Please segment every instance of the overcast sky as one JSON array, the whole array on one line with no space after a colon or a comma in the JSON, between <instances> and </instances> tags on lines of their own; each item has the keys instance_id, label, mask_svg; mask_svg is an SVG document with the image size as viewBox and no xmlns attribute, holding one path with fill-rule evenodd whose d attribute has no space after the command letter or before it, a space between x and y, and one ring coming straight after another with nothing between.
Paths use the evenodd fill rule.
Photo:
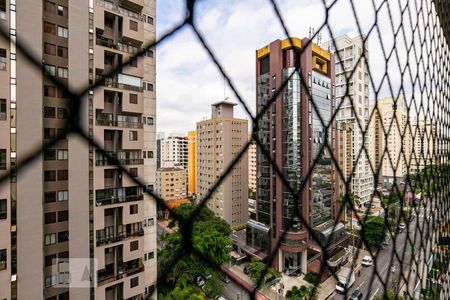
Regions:
<instances>
[{"instance_id":1,"label":"overcast sky","mask_svg":"<svg viewBox=\"0 0 450 300\"><path fill-rule=\"evenodd\" d=\"M192 30L187 26L157 48L157 120L158 132L174 132L185 133L190 130L194 130L196 122L210 116L211 104L224 98L224 80L219 71L200 44ZM282 39L286 37L269 1L265 0L203 0L196 5L196 23L238 90L253 111L255 106L255 50L277 39ZM403 34L399 34L395 43L400 56L393 55L387 64L383 56L383 48L379 45L384 44L384 51L389 52L394 44L393 28L397 28L401 20L398 0L392 0L382 6L378 16L379 31L373 30L369 37L369 65L375 85L379 86L387 69L391 77L394 93L398 93L401 81L399 66L403 67L408 62ZM317 31L324 22L325 10L321 0L277 0L278 4L291 36L302 38L308 37L309 27L314 27ZM359 34L349 0L340 0L330 9L328 23L335 37L346 34L352 37ZM167 31L184 18L184 0L159 0L157 4L157 30L158 36ZM363 33L367 35L375 20L375 11L371 0L356 0L355 7ZM402 22L409 25L405 27L406 43L410 43L412 37L409 23L415 24L416 19L409 20L409 14L405 13ZM380 97L390 94L387 82L383 82ZM327 27L321 31L323 43L329 39L330 35ZM235 102L237 101L230 89L226 86L225 95ZM236 112L237 117L246 118L244 110L239 105ZM393 23L389 22L388 5L391 11ZM404 79L404 86L409 84Z\"/></svg>"}]
</instances>

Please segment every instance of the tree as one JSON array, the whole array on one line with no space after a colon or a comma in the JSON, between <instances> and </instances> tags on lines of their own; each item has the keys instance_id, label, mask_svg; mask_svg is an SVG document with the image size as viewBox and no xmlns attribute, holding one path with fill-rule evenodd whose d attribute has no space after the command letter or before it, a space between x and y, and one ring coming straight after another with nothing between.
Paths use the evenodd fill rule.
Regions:
<instances>
[{"instance_id":1,"label":"tree","mask_svg":"<svg viewBox=\"0 0 450 300\"><path fill-rule=\"evenodd\" d=\"M405 299L401 296L397 294L390 290L387 290L386 293L386 298L384 294L385 293L377 293L373 300L386 300L384 299L393 300L403 300Z\"/></svg>"},{"instance_id":2,"label":"tree","mask_svg":"<svg viewBox=\"0 0 450 300\"><path fill-rule=\"evenodd\" d=\"M286 296L286 300L300 300L305 298L311 294L311 289L303 285L299 288L297 286L293 286L291 290L287 291Z\"/></svg>"},{"instance_id":3,"label":"tree","mask_svg":"<svg viewBox=\"0 0 450 300\"><path fill-rule=\"evenodd\" d=\"M384 223L384 219L381 217L369 217L364 220L364 225L361 230L360 234L364 241L368 243L370 247L371 246L377 247L385 240L387 233L387 229Z\"/></svg>"},{"instance_id":4,"label":"tree","mask_svg":"<svg viewBox=\"0 0 450 300\"><path fill-rule=\"evenodd\" d=\"M203 297L200 291L196 288L192 286L187 286L189 287L180 288L182 287L177 287L171 291L171 292L166 295L159 295L158 298L164 300L203 300Z\"/></svg>"},{"instance_id":5,"label":"tree","mask_svg":"<svg viewBox=\"0 0 450 300\"><path fill-rule=\"evenodd\" d=\"M255 281L259 280L262 274L266 268L266 264L254 257L252 257L251 261L248 266L250 278ZM281 277L280 273L276 271L271 266L267 271L262 283L264 284L264 283L272 281L280 277Z\"/></svg>"}]
</instances>

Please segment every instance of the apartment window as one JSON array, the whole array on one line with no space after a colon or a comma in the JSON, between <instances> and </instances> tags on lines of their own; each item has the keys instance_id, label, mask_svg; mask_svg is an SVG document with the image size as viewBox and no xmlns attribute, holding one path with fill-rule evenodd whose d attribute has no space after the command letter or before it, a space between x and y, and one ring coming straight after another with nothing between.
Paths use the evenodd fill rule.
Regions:
<instances>
[{"instance_id":1,"label":"apartment window","mask_svg":"<svg viewBox=\"0 0 450 300\"><path fill-rule=\"evenodd\" d=\"M136 21L130 20L130 30L135 31L137 32L138 30L138 23Z\"/></svg>"},{"instance_id":2,"label":"apartment window","mask_svg":"<svg viewBox=\"0 0 450 300\"><path fill-rule=\"evenodd\" d=\"M47 267L53 265L54 259L55 261L57 257L56 254L51 254L53 255L49 255L45 256L45 267Z\"/></svg>"},{"instance_id":3,"label":"apartment window","mask_svg":"<svg viewBox=\"0 0 450 300\"><path fill-rule=\"evenodd\" d=\"M133 214L137 214L138 212L138 205L136 204L132 205L130 205L130 215Z\"/></svg>"},{"instance_id":4,"label":"apartment window","mask_svg":"<svg viewBox=\"0 0 450 300\"><path fill-rule=\"evenodd\" d=\"M45 1L44 6L44 10L48 12L55 13L56 9L56 7L55 3L49 1Z\"/></svg>"},{"instance_id":5,"label":"apartment window","mask_svg":"<svg viewBox=\"0 0 450 300\"><path fill-rule=\"evenodd\" d=\"M5 270L7 266L7 250L5 249L1 249L0 252L0 270Z\"/></svg>"},{"instance_id":6,"label":"apartment window","mask_svg":"<svg viewBox=\"0 0 450 300\"><path fill-rule=\"evenodd\" d=\"M147 117L147 124L150 125L154 125L154 118L152 117Z\"/></svg>"},{"instance_id":7,"label":"apartment window","mask_svg":"<svg viewBox=\"0 0 450 300\"><path fill-rule=\"evenodd\" d=\"M68 180L68 170L58 170L58 181L67 180Z\"/></svg>"},{"instance_id":8,"label":"apartment window","mask_svg":"<svg viewBox=\"0 0 450 300\"><path fill-rule=\"evenodd\" d=\"M68 98L68 94L66 90L61 88L58 88L58 97L61 98Z\"/></svg>"},{"instance_id":9,"label":"apartment window","mask_svg":"<svg viewBox=\"0 0 450 300\"><path fill-rule=\"evenodd\" d=\"M51 203L56 201L56 192L52 191L54 192L45 192L44 195L44 202L47 203Z\"/></svg>"},{"instance_id":10,"label":"apartment window","mask_svg":"<svg viewBox=\"0 0 450 300\"><path fill-rule=\"evenodd\" d=\"M5 170L6 168L7 159L6 156L6 149L0 149L0 170Z\"/></svg>"},{"instance_id":11,"label":"apartment window","mask_svg":"<svg viewBox=\"0 0 450 300\"><path fill-rule=\"evenodd\" d=\"M44 128L44 139L51 139L55 137L56 135L56 129L54 128Z\"/></svg>"},{"instance_id":12,"label":"apartment window","mask_svg":"<svg viewBox=\"0 0 450 300\"><path fill-rule=\"evenodd\" d=\"M45 213L45 218L44 216L45 224L49 224L56 223L56 212L51 212L49 213Z\"/></svg>"},{"instance_id":13,"label":"apartment window","mask_svg":"<svg viewBox=\"0 0 450 300\"><path fill-rule=\"evenodd\" d=\"M6 49L0 49L0 69L1 71L5 71L6 69Z\"/></svg>"},{"instance_id":14,"label":"apartment window","mask_svg":"<svg viewBox=\"0 0 450 300\"><path fill-rule=\"evenodd\" d=\"M143 157L145 160L146 156L146 151L143 151Z\"/></svg>"},{"instance_id":15,"label":"apartment window","mask_svg":"<svg viewBox=\"0 0 450 300\"><path fill-rule=\"evenodd\" d=\"M66 47L58 46L57 49L57 55L60 57L64 58L68 58L68 48Z\"/></svg>"},{"instance_id":16,"label":"apartment window","mask_svg":"<svg viewBox=\"0 0 450 300\"><path fill-rule=\"evenodd\" d=\"M63 128L57 128L57 135L60 136L61 139L66 139L66 130Z\"/></svg>"},{"instance_id":17,"label":"apartment window","mask_svg":"<svg viewBox=\"0 0 450 300\"><path fill-rule=\"evenodd\" d=\"M149 83L144 83L144 86L147 91L153 91L153 84Z\"/></svg>"},{"instance_id":18,"label":"apartment window","mask_svg":"<svg viewBox=\"0 0 450 300\"><path fill-rule=\"evenodd\" d=\"M55 181L56 181L56 171L44 171L44 181L48 182Z\"/></svg>"},{"instance_id":19,"label":"apartment window","mask_svg":"<svg viewBox=\"0 0 450 300\"><path fill-rule=\"evenodd\" d=\"M56 25L51 23L45 22L44 23L44 32L46 33L55 35L56 33Z\"/></svg>"},{"instance_id":20,"label":"apartment window","mask_svg":"<svg viewBox=\"0 0 450 300\"><path fill-rule=\"evenodd\" d=\"M68 191L66 190L61 190L63 191L58 191L58 201L67 201L68 199Z\"/></svg>"},{"instance_id":21,"label":"apartment window","mask_svg":"<svg viewBox=\"0 0 450 300\"><path fill-rule=\"evenodd\" d=\"M146 21L147 23L153 25L154 23L154 21L153 17L149 16L147 16Z\"/></svg>"},{"instance_id":22,"label":"apartment window","mask_svg":"<svg viewBox=\"0 0 450 300\"><path fill-rule=\"evenodd\" d=\"M52 86L44 86L44 96L49 97L55 97L56 95L56 88Z\"/></svg>"},{"instance_id":23,"label":"apartment window","mask_svg":"<svg viewBox=\"0 0 450 300\"><path fill-rule=\"evenodd\" d=\"M7 115L6 110L6 99L0 99L0 120L6 120Z\"/></svg>"},{"instance_id":24,"label":"apartment window","mask_svg":"<svg viewBox=\"0 0 450 300\"><path fill-rule=\"evenodd\" d=\"M44 239L45 245L49 245L57 243L56 242L56 233L51 233L53 234L46 234L44 237Z\"/></svg>"},{"instance_id":25,"label":"apartment window","mask_svg":"<svg viewBox=\"0 0 450 300\"><path fill-rule=\"evenodd\" d=\"M52 275L45 278L45 287L48 288L53 286L57 284L57 275L55 274L56 275Z\"/></svg>"},{"instance_id":26,"label":"apartment window","mask_svg":"<svg viewBox=\"0 0 450 300\"><path fill-rule=\"evenodd\" d=\"M150 218L149 220L148 218L147 225L150 226L154 226L154 218Z\"/></svg>"},{"instance_id":27,"label":"apartment window","mask_svg":"<svg viewBox=\"0 0 450 300\"><path fill-rule=\"evenodd\" d=\"M129 131L129 140L132 141L137 141L138 139L138 131Z\"/></svg>"},{"instance_id":28,"label":"apartment window","mask_svg":"<svg viewBox=\"0 0 450 300\"><path fill-rule=\"evenodd\" d=\"M68 221L69 217L68 211L66 210L62 211L59 211L58 214L58 222L64 222Z\"/></svg>"},{"instance_id":29,"label":"apartment window","mask_svg":"<svg viewBox=\"0 0 450 300\"><path fill-rule=\"evenodd\" d=\"M137 104L138 102L138 95L136 94L129 94L129 102L132 104Z\"/></svg>"},{"instance_id":30,"label":"apartment window","mask_svg":"<svg viewBox=\"0 0 450 300\"><path fill-rule=\"evenodd\" d=\"M7 200L5 199L0 199L0 219L6 219L7 217Z\"/></svg>"},{"instance_id":31,"label":"apartment window","mask_svg":"<svg viewBox=\"0 0 450 300\"><path fill-rule=\"evenodd\" d=\"M46 65L48 64L44 65L45 73L50 74L48 75L55 76L56 74L56 67L52 65Z\"/></svg>"},{"instance_id":32,"label":"apartment window","mask_svg":"<svg viewBox=\"0 0 450 300\"><path fill-rule=\"evenodd\" d=\"M54 107L44 107L44 118L55 118L56 116L56 111Z\"/></svg>"},{"instance_id":33,"label":"apartment window","mask_svg":"<svg viewBox=\"0 0 450 300\"><path fill-rule=\"evenodd\" d=\"M56 55L56 45L48 43L44 43L44 53L50 55Z\"/></svg>"},{"instance_id":34,"label":"apartment window","mask_svg":"<svg viewBox=\"0 0 450 300\"><path fill-rule=\"evenodd\" d=\"M57 115L58 119L66 119L67 117L67 109L63 108L58 108L57 111Z\"/></svg>"},{"instance_id":35,"label":"apartment window","mask_svg":"<svg viewBox=\"0 0 450 300\"><path fill-rule=\"evenodd\" d=\"M138 65L138 59L136 58L132 59L131 59L129 63L129 66L132 67L137 67Z\"/></svg>"},{"instance_id":36,"label":"apartment window","mask_svg":"<svg viewBox=\"0 0 450 300\"><path fill-rule=\"evenodd\" d=\"M130 242L130 251L133 251L138 250L139 245L138 242L139 241L134 241Z\"/></svg>"},{"instance_id":37,"label":"apartment window","mask_svg":"<svg viewBox=\"0 0 450 300\"><path fill-rule=\"evenodd\" d=\"M58 235L58 243L60 243L67 242L69 239L69 232L67 231L62 231L64 232L59 232Z\"/></svg>"},{"instance_id":38,"label":"apartment window","mask_svg":"<svg viewBox=\"0 0 450 300\"><path fill-rule=\"evenodd\" d=\"M152 251L147 254L147 259L149 260L154 258L154 252Z\"/></svg>"},{"instance_id":39,"label":"apartment window","mask_svg":"<svg viewBox=\"0 0 450 300\"><path fill-rule=\"evenodd\" d=\"M68 150L58 150L57 155L57 159L60 160L67 160L68 158Z\"/></svg>"},{"instance_id":40,"label":"apartment window","mask_svg":"<svg viewBox=\"0 0 450 300\"><path fill-rule=\"evenodd\" d=\"M64 27L60 26L58 26L58 35L59 37L68 38L68 29Z\"/></svg>"},{"instance_id":41,"label":"apartment window","mask_svg":"<svg viewBox=\"0 0 450 300\"><path fill-rule=\"evenodd\" d=\"M138 168L130 168L129 170L132 177L138 177Z\"/></svg>"},{"instance_id":42,"label":"apartment window","mask_svg":"<svg viewBox=\"0 0 450 300\"><path fill-rule=\"evenodd\" d=\"M0 19L6 19L6 0L0 0Z\"/></svg>"},{"instance_id":43,"label":"apartment window","mask_svg":"<svg viewBox=\"0 0 450 300\"><path fill-rule=\"evenodd\" d=\"M135 278L131 278L130 281L130 286L131 288L135 287L139 285L139 277L133 277Z\"/></svg>"},{"instance_id":44,"label":"apartment window","mask_svg":"<svg viewBox=\"0 0 450 300\"><path fill-rule=\"evenodd\" d=\"M56 151L53 149L46 149L44 152L44 160L55 160L56 156Z\"/></svg>"},{"instance_id":45,"label":"apartment window","mask_svg":"<svg viewBox=\"0 0 450 300\"><path fill-rule=\"evenodd\" d=\"M147 57L152 58L153 58L154 55L152 50L147 50L145 54Z\"/></svg>"},{"instance_id":46,"label":"apartment window","mask_svg":"<svg viewBox=\"0 0 450 300\"><path fill-rule=\"evenodd\" d=\"M153 151L146 151L148 152L147 156L149 157L147 158L153 158L154 156Z\"/></svg>"},{"instance_id":47,"label":"apartment window","mask_svg":"<svg viewBox=\"0 0 450 300\"><path fill-rule=\"evenodd\" d=\"M68 78L68 70L67 68L59 67L58 68L58 77L63 78Z\"/></svg>"},{"instance_id":48,"label":"apartment window","mask_svg":"<svg viewBox=\"0 0 450 300\"><path fill-rule=\"evenodd\" d=\"M57 14L60 16L67 16L67 7L61 6L62 5L57 5Z\"/></svg>"}]
</instances>

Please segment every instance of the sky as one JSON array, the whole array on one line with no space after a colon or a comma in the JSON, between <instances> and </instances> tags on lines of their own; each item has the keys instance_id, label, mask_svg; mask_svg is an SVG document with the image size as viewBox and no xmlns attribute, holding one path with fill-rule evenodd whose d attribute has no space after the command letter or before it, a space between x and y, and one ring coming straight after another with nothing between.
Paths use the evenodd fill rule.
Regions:
<instances>
[{"instance_id":1,"label":"sky","mask_svg":"<svg viewBox=\"0 0 450 300\"><path fill-rule=\"evenodd\" d=\"M157 131L184 133L194 130L197 122L210 117L212 103L222 100L227 97L234 102L238 102L232 90L225 85L224 78L190 27L186 26L156 48L157 58ZM197 2L195 9L195 25L203 35L225 71L230 77L238 92L249 106L251 111L255 112L255 51L274 40L287 38L269 0L202 0ZM408 60L413 61L412 53L407 54L405 45L420 39L418 33L413 37L409 24L419 22L415 18L414 7L410 7L412 14L405 13L401 16L400 12L406 1L391 0L384 3L379 10L377 27L369 33L369 66L374 86L381 86L379 98L389 95L392 91L397 95L402 81L405 86L411 85L409 80L402 80L400 72ZM310 26L318 31L325 20L326 11L322 0L278 0L276 2L291 36L302 38L308 37ZM321 29L322 43L330 39L330 29L334 37L346 34L352 37L360 34L349 0L337 0L329 11L328 26ZM158 0L157 5L157 36L159 37L177 25L184 17L184 0ZM372 0L356 0L354 6L363 35L367 34L375 21L375 11ZM242 118L248 118L242 106L238 105L235 109L235 116ZM394 44L398 52L387 62L382 52L389 53ZM401 22L405 25L395 39L393 29L397 29ZM390 86L382 76L387 72L392 80ZM382 1L376 0L374 5L378 7ZM328 6L333 1L324 0ZM417 68L411 67L414 75ZM374 97L372 87L370 98ZM389 10L393 21L390 21Z\"/></svg>"}]
</instances>

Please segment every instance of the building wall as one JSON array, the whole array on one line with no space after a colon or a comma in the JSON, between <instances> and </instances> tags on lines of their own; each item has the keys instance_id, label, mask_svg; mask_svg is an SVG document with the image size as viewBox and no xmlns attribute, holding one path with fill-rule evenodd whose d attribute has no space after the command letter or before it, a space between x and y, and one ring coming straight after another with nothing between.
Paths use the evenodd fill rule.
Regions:
<instances>
[{"instance_id":1,"label":"building wall","mask_svg":"<svg viewBox=\"0 0 450 300\"><path fill-rule=\"evenodd\" d=\"M181 166L187 170L188 168L188 139L187 137L175 134L172 134L167 137L161 140L161 168L172 164L176 166Z\"/></svg>"},{"instance_id":2,"label":"building wall","mask_svg":"<svg viewBox=\"0 0 450 300\"><path fill-rule=\"evenodd\" d=\"M249 147L248 152L248 175L249 188L254 192L256 192L256 150L257 146L255 142L252 142Z\"/></svg>"},{"instance_id":3,"label":"building wall","mask_svg":"<svg viewBox=\"0 0 450 300\"><path fill-rule=\"evenodd\" d=\"M186 184L187 170L180 168L159 168L156 173L156 191L159 196L165 200L181 199L187 197L187 188Z\"/></svg>"},{"instance_id":4,"label":"building wall","mask_svg":"<svg viewBox=\"0 0 450 300\"><path fill-rule=\"evenodd\" d=\"M196 175L197 170L196 163L197 156L196 153L196 131L189 131L188 134L188 195L192 195L197 193L197 189L196 184L197 184Z\"/></svg>"}]
</instances>

